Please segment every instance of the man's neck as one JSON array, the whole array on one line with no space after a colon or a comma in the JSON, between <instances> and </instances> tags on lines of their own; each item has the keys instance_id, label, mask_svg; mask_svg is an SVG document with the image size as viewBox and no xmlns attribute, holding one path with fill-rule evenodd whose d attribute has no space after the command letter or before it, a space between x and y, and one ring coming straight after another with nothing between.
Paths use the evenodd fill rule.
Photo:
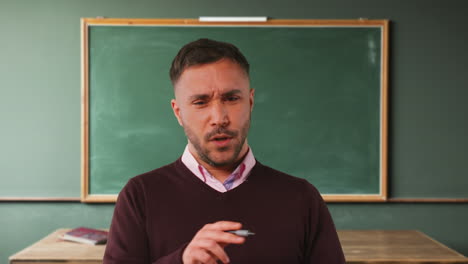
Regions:
<instances>
[{"instance_id":1,"label":"man's neck","mask_svg":"<svg viewBox=\"0 0 468 264\"><path fill-rule=\"evenodd\" d=\"M191 150L189 146L189 150L198 163L202 166L215 178L222 183L226 180L239 165L245 158L249 150L248 144L244 144L243 148L235 162L232 163L225 166L213 166L199 158L196 152Z\"/></svg>"}]
</instances>

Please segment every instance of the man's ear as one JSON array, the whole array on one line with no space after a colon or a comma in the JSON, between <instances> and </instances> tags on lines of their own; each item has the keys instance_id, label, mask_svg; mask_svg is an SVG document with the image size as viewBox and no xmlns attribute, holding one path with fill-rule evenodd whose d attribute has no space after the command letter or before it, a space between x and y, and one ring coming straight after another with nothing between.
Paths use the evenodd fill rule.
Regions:
<instances>
[{"instance_id":1,"label":"man's ear","mask_svg":"<svg viewBox=\"0 0 468 264\"><path fill-rule=\"evenodd\" d=\"M250 105L250 110L252 113L254 104L254 99L255 89L251 88L250 91L249 97Z\"/></svg>"},{"instance_id":2,"label":"man's ear","mask_svg":"<svg viewBox=\"0 0 468 264\"><path fill-rule=\"evenodd\" d=\"M178 107L176 99L172 99L171 102L171 106L173 110L173 112L178 121L179 125L182 126L182 124L180 110L179 105Z\"/></svg>"}]
</instances>

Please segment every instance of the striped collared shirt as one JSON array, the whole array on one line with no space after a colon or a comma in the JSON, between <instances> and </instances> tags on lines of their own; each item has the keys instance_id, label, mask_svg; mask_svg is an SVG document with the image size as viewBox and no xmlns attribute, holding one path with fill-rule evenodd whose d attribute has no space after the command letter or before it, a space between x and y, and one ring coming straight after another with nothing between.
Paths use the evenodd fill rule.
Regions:
<instances>
[{"instance_id":1,"label":"striped collared shirt","mask_svg":"<svg viewBox=\"0 0 468 264\"><path fill-rule=\"evenodd\" d=\"M187 145L185 149L181 159L185 166L195 175L201 180L214 189L220 192L225 192L235 188L246 180L251 170L254 166L256 162L251 149L249 148L247 155L237 168L236 168L224 182L221 182L210 174L203 166L199 164L190 152Z\"/></svg>"}]
</instances>

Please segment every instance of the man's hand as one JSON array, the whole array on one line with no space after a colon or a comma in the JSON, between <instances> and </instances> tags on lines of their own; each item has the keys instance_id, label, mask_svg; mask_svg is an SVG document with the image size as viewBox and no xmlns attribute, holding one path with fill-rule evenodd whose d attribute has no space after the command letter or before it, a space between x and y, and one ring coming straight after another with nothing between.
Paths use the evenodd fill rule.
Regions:
<instances>
[{"instance_id":1,"label":"man's hand","mask_svg":"<svg viewBox=\"0 0 468 264\"><path fill-rule=\"evenodd\" d=\"M182 258L184 264L216 264L218 260L224 263L229 263L229 259L224 249L225 246L229 244L241 244L245 242L245 238L230 233L224 232L231 230L239 230L242 226L240 222L220 221L210 224L206 224L203 228L198 231L192 240L187 246L183 253Z\"/></svg>"}]
</instances>

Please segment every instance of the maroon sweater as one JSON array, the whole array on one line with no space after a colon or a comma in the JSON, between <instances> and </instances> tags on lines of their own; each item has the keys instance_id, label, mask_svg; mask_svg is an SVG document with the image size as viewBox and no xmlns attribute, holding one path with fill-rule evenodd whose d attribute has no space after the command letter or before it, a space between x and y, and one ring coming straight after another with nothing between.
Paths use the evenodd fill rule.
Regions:
<instances>
[{"instance_id":1,"label":"maroon sweater","mask_svg":"<svg viewBox=\"0 0 468 264\"><path fill-rule=\"evenodd\" d=\"M104 258L104 263L152 263L157 264L182 263L181 257L184 249L199 229L206 224L222 220L242 222L244 228L256 233L248 238L243 245L228 245L225 250L233 264L259 263L280 264L308 263L321 264L341 264L345 263L343 254L332 219L327 208L318 191L305 180L282 173L257 162L246 181L237 187L224 193L214 190L199 179L178 158L176 162L133 178L128 183L120 193L115 208Z\"/></svg>"}]
</instances>

